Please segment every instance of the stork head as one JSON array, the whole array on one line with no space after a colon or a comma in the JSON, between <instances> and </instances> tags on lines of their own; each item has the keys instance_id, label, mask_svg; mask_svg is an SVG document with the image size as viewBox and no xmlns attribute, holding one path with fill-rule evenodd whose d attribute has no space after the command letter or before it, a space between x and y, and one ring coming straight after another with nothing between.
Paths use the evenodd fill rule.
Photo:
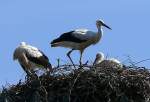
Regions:
<instances>
[{"instance_id":1,"label":"stork head","mask_svg":"<svg viewBox=\"0 0 150 102\"><path fill-rule=\"evenodd\" d=\"M25 46L26 44L26 42L21 42L20 44L21 46Z\"/></svg>"},{"instance_id":2,"label":"stork head","mask_svg":"<svg viewBox=\"0 0 150 102\"><path fill-rule=\"evenodd\" d=\"M97 28L101 28L99 27L103 26L111 30L111 28L105 24L102 20L97 20L96 22Z\"/></svg>"},{"instance_id":3,"label":"stork head","mask_svg":"<svg viewBox=\"0 0 150 102\"><path fill-rule=\"evenodd\" d=\"M96 59L100 60L98 61L100 62L104 60L104 54L102 52L98 52L96 55Z\"/></svg>"}]
</instances>

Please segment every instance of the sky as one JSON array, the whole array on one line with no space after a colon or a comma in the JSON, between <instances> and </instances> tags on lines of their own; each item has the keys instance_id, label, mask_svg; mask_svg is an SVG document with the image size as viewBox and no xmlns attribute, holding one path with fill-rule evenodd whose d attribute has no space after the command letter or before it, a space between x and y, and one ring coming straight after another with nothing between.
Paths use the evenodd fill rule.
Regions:
<instances>
[{"instance_id":1,"label":"sky","mask_svg":"<svg viewBox=\"0 0 150 102\"><path fill-rule=\"evenodd\" d=\"M18 82L19 80L24 78L26 74L22 69L17 61L13 61L13 52L20 42L24 41L29 44L37 47L45 53L48 57L53 66L57 65L57 59L60 58L61 60L61 64L69 63L69 59L66 57L66 53L71 49L61 48L51 48L49 43L54 39L60 36L62 33L79 28L86 28L93 31L97 31L95 23L96 19L101 19L108 25L113 29L111 30L104 28L104 34L100 42L93 46L88 47L85 51L83 55L83 62L86 62L88 60L92 62L94 59L97 52L102 52L109 57L113 57L119 59L123 63L127 64L130 63L126 60L130 57L133 62L137 62L146 59L150 58L149 38L150 38L150 0L0 0L0 44L1 48L0 53L0 86L12 85ZM79 51L74 51L71 55L75 63L78 63L79 59ZM139 66L144 66L150 69L150 61L146 61L137 65Z\"/></svg>"}]
</instances>

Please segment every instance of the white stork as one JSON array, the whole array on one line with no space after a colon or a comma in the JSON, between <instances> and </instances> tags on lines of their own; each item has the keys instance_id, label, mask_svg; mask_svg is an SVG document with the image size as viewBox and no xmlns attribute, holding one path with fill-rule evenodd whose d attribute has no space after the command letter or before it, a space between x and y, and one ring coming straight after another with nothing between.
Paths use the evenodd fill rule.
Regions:
<instances>
[{"instance_id":1,"label":"white stork","mask_svg":"<svg viewBox=\"0 0 150 102\"><path fill-rule=\"evenodd\" d=\"M102 30L102 26L104 26L108 28L108 29L112 29L110 27L105 24L104 23L102 20L97 20L96 23L96 27L97 25L98 32L94 32L86 29L79 29L68 32L63 34L59 37L58 38L53 40L51 43L51 47L57 47L59 46L69 48L73 49L71 50L67 53L67 55L71 61L73 65L74 65L74 64L70 56L71 52L74 50L79 50L80 52L80 65L82 65L81 58L82 60L82 56L84 49L93 44L93 45L97 43L98 43L102 36L103 35Z\"/></svg>"},{"instance_id":2,"label":"white stork","mask_svg":"<svg viewBox=\"0 0 150 102\"><path fill-rule=\"evenodd\" d=\"M14 52L13 57L14 60L18 60L20 64L24 70L28 75L31 75L35 68L45 68L49 71L47 72L52 71L52 67L47 56L41 51L37 48L26 44L25 42L21 42L19 47L16 48Z\"/></svg>"},{"instance_id":3,"label":"white stork","mask_svg":"<svg viewBox=\"0 0 150 102\"><path fill-rule=\"evenodd\" d=\"M114 58L106 59L105 58L103 53L101 52L100 52L96 54L96 57L94 62L93 65L105 67L103 66L107 67L106 66L111 68L112 67L117 67L122 68L123 66L123 64L118 60Z\"/></svg>"}]
</instances>

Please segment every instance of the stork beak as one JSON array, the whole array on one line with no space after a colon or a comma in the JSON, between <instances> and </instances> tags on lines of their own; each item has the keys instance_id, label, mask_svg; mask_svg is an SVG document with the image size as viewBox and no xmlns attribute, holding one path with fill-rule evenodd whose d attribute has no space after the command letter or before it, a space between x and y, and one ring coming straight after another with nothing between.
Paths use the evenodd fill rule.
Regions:
<instances>
[{"instance_id":1,"label":"stork beak","mask_svg":"<svg viewBox=\"0 0 150 102\"><path fill-rule=\"evenodd\" d=\"M103 23L102 24L102 25L111 30L112 30L110 27Z\"/></svg>"}]
</instances>

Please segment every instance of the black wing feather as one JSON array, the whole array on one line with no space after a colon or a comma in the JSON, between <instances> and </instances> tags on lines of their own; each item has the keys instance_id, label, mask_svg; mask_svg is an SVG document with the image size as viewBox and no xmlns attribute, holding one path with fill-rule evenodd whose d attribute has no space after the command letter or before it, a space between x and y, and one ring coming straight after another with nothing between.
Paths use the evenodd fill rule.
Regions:
<instances>
[{"instance_id":1,"label":"black wing feather","mask_svg":"<svg viewBox=\"0 0 150 102\"><path fill-rule=\"evenodd\" d=\"M48 61L49 61L48 57L40 50L39 50L42 54L44 58Z\"/></svg>"},{"instance_id":2,"label":"black wing feather","mask_svg":"<svg viewBox=\"0 0 150 102\"><path fill-rule=\"evenodd\" d=\"M45 68L48 67L49 63L50 65L48 57L45 55L44 54L41 50L40 52L42 53L42 56L37 58L37 57L30 56L26 54L26 57L31 61L34 63L36 63L36 64L44 66Z\"/></svg>"},{"instance_id":3,"label":"black wing feather","mask_svg":"<svg viewBox=\"0 0 150 102\"><path fill-rule=\"evenodd\" d=\"M67 41L79 43L85 42L87 40L78 39L80 38L75 37L73 34L74 31L71 31L63 34L58 38L53 40L51 43L52 44L63 41Z\"/></svg>"}]
</instances>

